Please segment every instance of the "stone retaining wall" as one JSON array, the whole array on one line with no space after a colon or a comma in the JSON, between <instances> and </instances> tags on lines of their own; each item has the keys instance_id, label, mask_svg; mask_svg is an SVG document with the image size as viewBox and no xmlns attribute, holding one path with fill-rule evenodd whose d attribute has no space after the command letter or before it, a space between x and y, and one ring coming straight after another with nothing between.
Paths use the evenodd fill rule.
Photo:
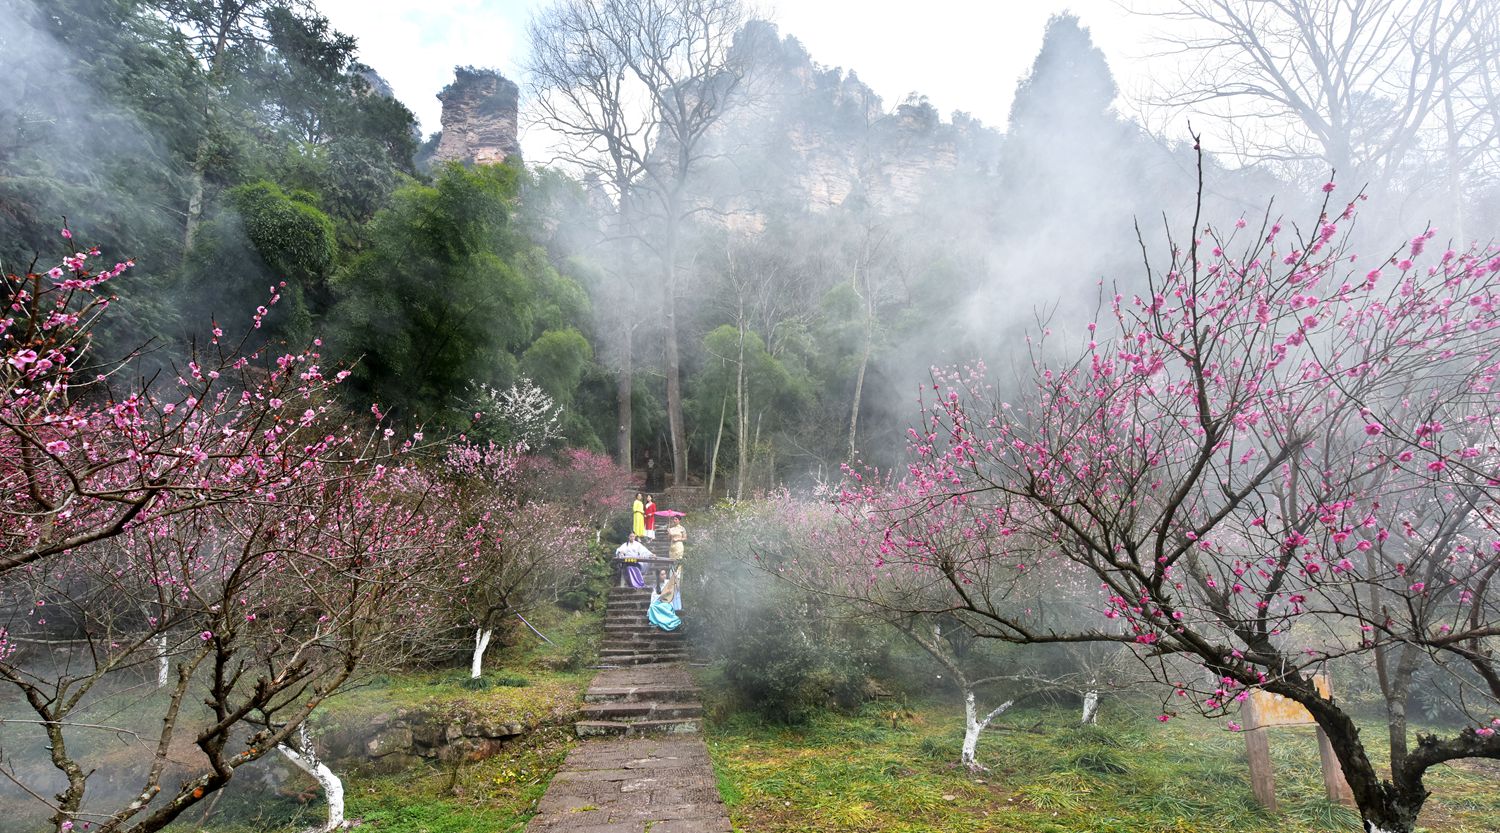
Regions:
<instances>
[{"instance_id":1,"label":"stone retaining wall","mask_svg":"<svg viewBox=\"0 0 1500 833\"><path fill-rule=\"evenodd\" d=\"M340 728L320 733L317 740L320 754L333 763L384 773L400 771L423 760L447 762L478 761L496 754L507 740L523 734L533 728L522 723L468 713L437 713L420 709L398 709L390 714L365 721L359 725Z\"/></svg>"}]
</instances>

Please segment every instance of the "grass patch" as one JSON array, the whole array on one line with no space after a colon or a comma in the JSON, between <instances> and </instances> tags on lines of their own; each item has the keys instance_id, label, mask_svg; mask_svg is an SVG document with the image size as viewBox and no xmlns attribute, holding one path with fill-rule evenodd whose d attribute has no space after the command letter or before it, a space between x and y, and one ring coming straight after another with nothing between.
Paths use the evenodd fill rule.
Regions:
<instances>
[{"instance_id":1,"label":"grass patch","mask_svg":"<svg viewBox=\"0 0 1500 833\"><path fill-rule=\"evenodd\" d=\"M1023 833L1329 833L1359 829L1357 814L1324 799L1316 743L1310 729L1279 732L1272 744L1282 813L1274 818L1256 805L1249 784L1243 737L1212 721L1184 717L1165 725L1120 706L1105 712L1098 727L1077 727L1075 710L1037 707L1015 709L981 739L978 752L990 772L972 773L957 764L962 728L961 711L950 704L914 704L911 717L893 727L886 711L872 707L855 716L819 715L809 725L787 729L736 715L711 723L707 737L721 791L737 830L756 833ZM1433 792L1422 821L1433 833L1495 833L1500 804L1495 771L1457 765L1432 769L1427 780Z\"/></svg>"},{"instance_id":2,"label":"grass patch","mask_svg":"<svg viewBox=\"0 0 1500 833\"><path fill-rule=\"evenodd\" d=\"M476 711L531 725L570 717L580 692L593 675L601 613L573 613L550 607L527 618L553 641L547 644L518 623L507 634L510 645L489 650L485 661L486 674L471 680L466 661L459 667L407 673L381 673L361 681L334 695L314 717L316 729L326 731L362 723L397 710Z\"/></svg>"}]
</instances>

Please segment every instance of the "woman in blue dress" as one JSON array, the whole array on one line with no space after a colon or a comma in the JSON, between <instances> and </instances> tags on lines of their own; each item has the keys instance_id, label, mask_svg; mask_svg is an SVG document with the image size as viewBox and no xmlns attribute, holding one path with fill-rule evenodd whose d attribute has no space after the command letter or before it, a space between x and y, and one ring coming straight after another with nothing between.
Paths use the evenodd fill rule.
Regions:
<instances>
[{"instance_id":1,"label":"woman in blue dress","mask_svg":"<svg viewBox=\"0 0 1500 833\"><path fill-rule=\"evenodd\" d=\"M672 603L675 596L675 580L668 577L666 570L662 570L657 573L661 583L659 592L653 593L650 604L646 612L646 618L650 624L664 631L674 631L681 625L681 619L673 610Z\"/></svg>"}]
</instances>

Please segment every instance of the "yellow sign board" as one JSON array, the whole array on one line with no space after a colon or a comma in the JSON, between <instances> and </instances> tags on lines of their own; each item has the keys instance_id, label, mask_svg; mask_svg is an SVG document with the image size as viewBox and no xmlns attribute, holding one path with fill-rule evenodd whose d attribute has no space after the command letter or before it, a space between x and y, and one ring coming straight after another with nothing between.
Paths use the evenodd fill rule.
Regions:
<instances>
[{"instance_id":1,"label":"yellow sign board","mask_svg":"<svg viewBox=\"0 0 1500 833\"><path fill-rule=\"evenodd\" d=\"M1286 726L1313 725L1315 722L1310 713L1300 704L1283 696L1259 689L1253 689L1244 711L1247 729ZM1328 676L1324 674L1318 674L1313 677L1314 684L1320 695L1327 699L1331 698L1331 689Z\"/></svg>"}]
</instances>

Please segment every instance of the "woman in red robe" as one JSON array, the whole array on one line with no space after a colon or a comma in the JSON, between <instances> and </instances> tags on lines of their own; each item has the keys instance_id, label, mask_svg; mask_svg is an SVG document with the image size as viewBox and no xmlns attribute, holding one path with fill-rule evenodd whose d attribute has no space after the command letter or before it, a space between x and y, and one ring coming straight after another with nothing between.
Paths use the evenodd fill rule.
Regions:
<instances>
[{"instance_id":1,"label":"woman in red robe","mask_svg":"<svg viewBox=\"0 0 1500 833\"><path fill-rule=\"evenodd\" d=\"M655 540L656 505L652 496L647 495L644 507L644 517L645 537L651 540Z\"/></svg>"}]
</instances>

